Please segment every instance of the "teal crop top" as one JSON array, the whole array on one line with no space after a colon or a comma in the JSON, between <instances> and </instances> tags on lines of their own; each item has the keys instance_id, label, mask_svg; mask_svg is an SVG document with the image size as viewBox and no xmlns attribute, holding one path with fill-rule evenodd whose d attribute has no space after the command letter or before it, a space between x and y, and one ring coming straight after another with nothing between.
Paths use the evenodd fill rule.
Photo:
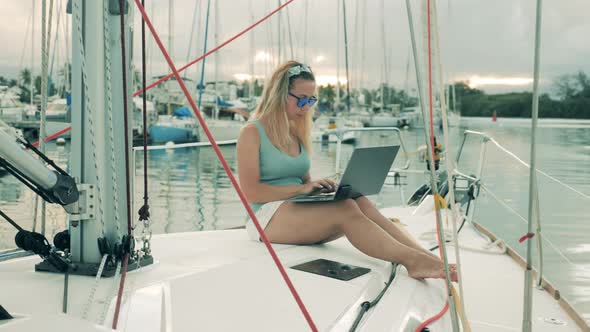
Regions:
<instances>
[{"instance_id":1,"label":"teal crop top","mask_svg":"<svg viewBox=\"0 0 590 332\"><path fill-rule=\"evenodd\" d=\"M296 157L291 156L277 148L272 144L267 136L264 128L257 119L253 121L258 129L260 138L259 159L260 182L269 185L299 185L303 184L303 178L310 169L310 159L302 144L300 144L300 154ZM255 213L264 203L250 203Z\"/></svg>"}]
</instances>

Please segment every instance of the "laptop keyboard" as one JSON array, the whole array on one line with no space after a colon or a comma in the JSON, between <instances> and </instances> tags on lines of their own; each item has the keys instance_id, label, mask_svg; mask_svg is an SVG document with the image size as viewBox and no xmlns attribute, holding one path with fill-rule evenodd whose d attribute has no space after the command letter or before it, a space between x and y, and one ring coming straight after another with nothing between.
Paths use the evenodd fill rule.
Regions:
<instances>
[{"instance_id":1,"label":"laptop keyboard","mask_svg":"<svg viewBox=\"0 0 590 332\"><path fill-rule=\"evenodd\" d=\"M323 193L311 195L303 196L306 198L328 198L333 196L336 194L333 192L329 192L331 193Z\"/></svg>"}]
</instances>

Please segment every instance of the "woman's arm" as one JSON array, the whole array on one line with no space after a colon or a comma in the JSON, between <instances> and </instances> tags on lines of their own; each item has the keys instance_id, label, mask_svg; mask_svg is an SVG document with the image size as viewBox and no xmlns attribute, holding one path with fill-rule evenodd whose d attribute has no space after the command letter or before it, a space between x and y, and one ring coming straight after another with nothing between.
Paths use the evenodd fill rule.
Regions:
<instances>
[{"instance_id":1,"label":"woman's arm","mask_svg":"<svg viewBox=\"0 0 590 332\"><path fill-rule=\"evenodd\" d=\"M286 199L312 191L314 185L304 180L304 185L297 185L277 186L260 183L259 159L260 147L260 137L257 129L254 124L248 124L241 129L237 144L237 153L238 171L240 186L250 203L263 203L273 201ZM306 176L308 178L309 172Z\"/></svg>"},{"instance_id":2,"label":"woman's arm","mask_svg":"<svg viewBox=\"0 0 590 332\"><path fill-rule=\"evenodd\" d=\"M309 170L302 178L302 180L304 184L307 183L311 182L311 178Z\"/></svg>"}]
</instances>

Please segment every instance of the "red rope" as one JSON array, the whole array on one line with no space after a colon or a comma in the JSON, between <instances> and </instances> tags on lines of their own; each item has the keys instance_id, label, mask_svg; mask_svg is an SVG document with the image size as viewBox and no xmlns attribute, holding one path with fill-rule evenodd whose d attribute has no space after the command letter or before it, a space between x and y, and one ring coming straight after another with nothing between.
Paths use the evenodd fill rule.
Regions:
<instances>
[{"instance_id":1,"label":"red rope","mask_svg":"<svg viewBox=\"0 0 590 332\"><path fill-rule=\"evenodd\" d=\"M217 51L236 39L252 29L276 13L289 4L295 0L289 0L256 22L246 28L226 41L194 60L177 70L180 72L185 70L189 67L204 59L204 58ZM137 96L143 92L148 90L152 88L174 76L175 74L171 73L155 82L152 83L145 88L134 92L133 97ZM46 137L45 142L48 142L65 133L71 130L71 127L67 127L61 131ZM32 144L37 147L40 142L36 142Z\"/></svg>"},{"instance_id":2,"label":"red rope","mask_svg":"<svg viewBox=\"0 0 590 332\"><path fill-rule=\"evenodd\" d=\"M122 266L120 283L118 293L116 304L116 308L114 314L113 322L112 325L112 329L115 330L117 329L118 320L121 302L124 285L126 277L127 268L128 264L129 254L127 253L124 258Z\"/></svg>"},{"instance_id":3,"label":"red rope","mask_svg":"<svg viewBox=\"0 0 590 332\"><path fill-rule=\"evenodd\" d=\"M439 319L445 314L449 307L448 303L446 303L444 308L439 313L432 317L428 319L418 326L415 330L415 332L420 332L426 327L433 322Z\"/></svg>"},{"instance_id":4,"label":"red rope","mask_svg":"<svg viewBox=\"0 0 590 332\"><path fill-rule=\"evenodd\" d=\"M429 104L430 126L430 137L432 152L432 156L434 156L435 152L433 116L433 107L432 72L431 29L430 0L427 3L428 45L428 69L429 91ZM439 313L423 322L414 330L417 332L421 332L423 328L441 318L447 311L449 307L449 303L448 302L449 298L448 295L444 308ZM438 219L438 212L436 215L437 220L436 224L437 228L437 236L439 247L439 255L442 259L443 255L442 248L442 244ZM434 158L429 161L431 164L431 170L434 171ZM438 211L439 206L435 196L435 207ZM450 293L447 288L447 294Z\"/></svg>"},{"instance_id":5,"label":"red rope","mask_svg":"<svg viewBox=\"0 0 590 332\"><path fill-rule=\"evenodd\" d=\"M68 127L63 129L53 134L48 136L45 138L45 142L48 142L66 133L71 130L71 126ZM39 145L39 141L32 143L33 146L38 147Z\"/></svg>"},{"instance_id":6,"label":"red rope","mask_svg":"<svg viewBox=\"0 0 590 332\"><path fill-rule=\"evenodd\" d=\"M208 128L206 123L197 107L173 62L169 56L166 50L139 0L134 0L144 19L167 62L183 92L188 100L193 111L219 159L229 178L237 192L242 202L253 222L270 254L298 305L304 316L312 331L318 331L310 315L286 272L277 255L265 234L239 185L230 168L223 156L216 142Z\"/></svg>"}]
</instances>

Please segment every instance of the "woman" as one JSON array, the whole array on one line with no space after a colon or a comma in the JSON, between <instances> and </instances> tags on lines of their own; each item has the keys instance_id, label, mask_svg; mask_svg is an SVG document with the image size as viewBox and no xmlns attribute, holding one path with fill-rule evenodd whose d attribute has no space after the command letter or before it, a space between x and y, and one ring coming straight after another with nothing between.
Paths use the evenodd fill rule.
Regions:
<instances>
[{"instance_id":1,"label":"woman","mask_svg":"<svg viewBox=\"0 0 590 332\"><path fill-rule=\"evenodd\" d=\"M368 199L362 196L357 198L331 202L304 204L284 201L294 196L320 191L329 192L336 190L336 184L328 179L312 180L309 173L310 165L309 155L311 148L312 108L317 100L315 77L309 67L299 62L290 61L277 68L264 88L260 102L249 123L242 128L237 146L238 169L240 184L269 240L274 243L289 244L313 244L329 242L344 235L359 250L372 257L404 265L413 278L444 278L443 266L440 259L421 247L394 224L380 213ZM251 220L245 225L252 240L259 240L259 235ZM457 279L452 266L453 279Z\"/></svg>"}]
</instances>

